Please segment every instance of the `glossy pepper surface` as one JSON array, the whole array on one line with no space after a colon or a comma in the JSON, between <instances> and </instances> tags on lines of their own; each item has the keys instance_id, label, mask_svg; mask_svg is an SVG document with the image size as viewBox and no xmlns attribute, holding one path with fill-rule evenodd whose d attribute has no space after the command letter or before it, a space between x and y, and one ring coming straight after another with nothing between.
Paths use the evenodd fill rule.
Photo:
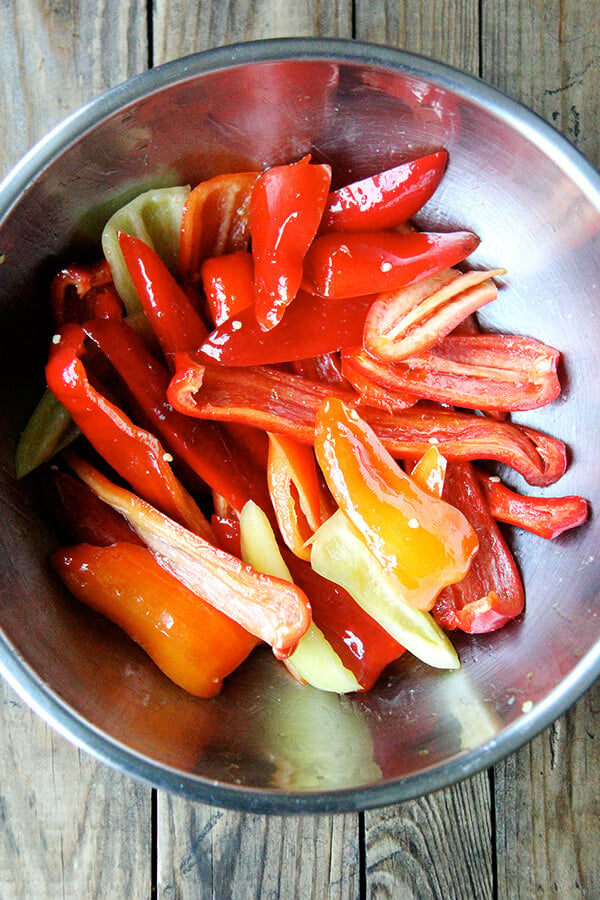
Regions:
<instances>
[{"instance_id":1,"label":"glossy pepper surface","mask_svg":"<svg viewBox=\"0 0 600 900\"><path fill-rule=\"evenodd\" d=\"M422 490L416 482L407 475L385 449L373 431L357 414L333 397L324 403L316 416L315 453L328 485L338 504L354 524L385 571L398 581L404 599L417 608L430 609L442 587L464 578L479 543L474 531L462 513L449 504Z\"/></svg>"}]
</instances>

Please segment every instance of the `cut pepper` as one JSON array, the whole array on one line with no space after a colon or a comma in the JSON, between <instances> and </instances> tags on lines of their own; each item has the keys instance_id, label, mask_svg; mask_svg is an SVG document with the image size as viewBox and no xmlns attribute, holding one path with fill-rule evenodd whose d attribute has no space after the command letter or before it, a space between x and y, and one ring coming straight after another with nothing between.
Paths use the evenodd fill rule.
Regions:
<instances>
[{"instance_id":1,"label":"cut pepper","mask_svg":"<svg viewBox=\"0 0 600 900\"><path fill-rule=\"evenodd\" d=\"M191 416L221 421L244 423L269 431L289 435L305 443L314 443L316 414L321 402L334 395L351 406L359 402L358 394L345 388L320 383L267 366L246 368L206 366L189 357L181 357L179 369L169 385L168 398L173 407ZM361 415L373 428L389 452L397 459L417 460L434 442L448 460L488 459L503 463L515 469L532 485L547 486L560 478L566 468L566 447L562 441L531 428L426 403L420 403L410 408L390 413L367 407L361 407Z\"/></svg>"},{"instance_id":2,"label":"cut pepper","mask_svg":"<svg viewBox=\"0 0 600 900\"><path fill-rule=\"evenodd\" d=\"M255 498L259 503L268 502L267 484L264 475L248 460L245 448L232 439L218 423L194 420L173 409L166 398L170 377L169 372L150 352L142 340L123 320L96 320L85 325L85 332L111 363L121 378L128 394L135 403L137 415L148 429L157 436L169 451L204 483L217 492L239 513L248 499Z\"/></svg>"},{"instance_id":3,"label":"cut pepper","mask_svg":"<svg viewBox=\"0 0 600 900\"><path fill-rule=\"evenodd\" d=\"M284 659L292 653L311 622L310 604L302 590L282 580L259 573L236 557L220 549L166 516L136 495L114 484L87 462L67 451L67 462L76 474L103 500L123 515L152 552L160 565L205 601L231 618L252 634L271 645L276 658Z\"/></svg>"},{"instance_id":4,"label":"cut pepper","mask_svg":"<svg viewBox=\"0 0 600 900\"><path fill-rule=\"evenodd\" d=\"M200 282L202 265L205 259L248 248L250 201L252 190L258 176L257 171L219 175L198 184L190 193L186 201L182 217L179 250L179 272L184 281L195 285Z\"/></svg>"},{"instance_id":5,"label":"cut pepper","mask_svg":"<svg viewBox=\"0 0 600 900\"><path fill-rule=\"evenodd\" d=\"M72 594L85 604L117 624L144 649L163 672L175 683L196 697L211 698L220 692L223 680L243 662L257 643L257 639L184 586L157 563L148 549L128 543L117 543L106 548L82 544L55 552L51 560L55 570Z\"/></svg>"},{"instance_id":6,"label":"cut pepper","mask_svg":"<svg viewBox=\"0 0 600 900\"><path fill-rule=\"evenodd\" d=\"M433 608L433 615L440 626L448 630L458 629L470 633L484 633L498 629L517 616L523 611L525 600L523 585L514 559L491 513L471 464L449 464L447 471L444 489L444 497L464 513L477 533L479 549L465 578L460 582L447 587L440 593Z\"/></svg>"},{"instance_id":7,"label":"cut pepper","mask_svg":"<svg viewBox=\"0 0 600 900\"><path fill-rule=\"evenodd\" d=\"M159 342L169 366L173 368L175 353L195 349L205 340L208 330L186 294L155 251L143 241L134 236L118 232L117 239L128 272L155 335Z\"/></svg>"},{"instance_id":8,"label":"cut pepper","mask_svg":"<svg viewBox=\"0 0 600 900\"><path fill-rule=\"evenodd\" d=\"M264 330L272 329L282 318L286 308L296 296L302 280L304 258L317 232L328 195L331 179L331 167L323 164L310 164L310 157L305 158L293 164L273 167L262 173L253 188L250 209L250 228L255 269L255 284L256 292L255 307L257 321Z\"/></svg>"},{"instance_id":9,"label":"cut pepper","mask_svg":"<svg viewBox=\"0 0 600 900\"><path fill-rule=\"evenodd\" d=\"M319 574L343 587L365 611L403 647L425 663L437 668L454 669L460 665L455 649L429 612L415 608L403 599L396 580L388 575L367 546L357 529L342 511L338 511L323 524L312 540L311 565Z\"/></svg>"},{"instance_id":10,"label":"cut pepper","mask_svg":"<svg viewBox=\"0 0 600 900\"><path fill-rule=\"evenodd\" d=\"M310 559L310 547L306 545L306 541L317 529L321 523L320 486L313 451L309 445L299 443L292 438L281 435L269 434L269 449L267 474L270 494L280 531L285 543L294 554L304 559Z\"/></svg>"},{"instance_id":11,"label":"cut pepper","mask_svg":"<svg viewBox=\"0 0 600 900\"><path fill-rule=\"evenodd\" d=\"M90 265L82 265L70 266L60 271L53 279L50 286L50 300L54 330L69 322L82 323L92 318L101 317L121 317L124 313L124 308L114 286L111 269L106 260L103 259Z\"/></svg>"},{"instance_id":12,"label":"cut pepper","mask_svg":"<svg viewBox=\"0 0 600 900\"><path fill-rule=\"evenodd\" d=\"M243 309L217 327L202 344L201 353L207 360L230 366L242 366L280 363L311 358L361 344L365 319L373 298L369 296L352 298L333 304L324 298L299 290L295 298L276 327L266 331L258 324L254 310L250 308Z\"/></svg>"},{"instance_id":13,"label":"cut pepper","mask_svg":"<svg viewBox=\"0 0 600 900\"><path fill-rule=\"evenodd\" d=\"M367 545L387 574L397 580L404 600L419 609L430 609L442 588L463 578L477 549L477 536L463 514L449 504L424 491L400 467L385 449L373 431L356 413L334 398L330 398L319 409L316 420L315 453L328 485L337 503L363 536Z\"/></svg>"},{"instance_id":14,"label":"cut pepper","mask_svg":"<svg viewBox=\"0 0 600 900\"><path fill-rule=\"evenodd\" d=\"M447 166L448 154L444 149L432 154L403 163L395 167L345 186L329 194L320 228L321 233L332 231L358 231L390 229L411 219L432 196L439 184Z\"/></svg>"},{"instance_id":15,"label":"cut pepper","mask_svg":"<svg viewBox=\"0 0 600 900\"><path fill-rule=\"evenodd\" d=\"M254 307L255 294L254 283L254 265L252 255L249 251L241 250L236 252L206 259L201 266L202 285L212 320L215 326L220 326L228 319L238 315L244 309Z\"/></svg>"},{"instance_id":16,"label":"cut pepper","mask_svg":"<svg viewBox=\"0 0 600 900\"><path fill-rule=\"evenodd\" d=\"M470 271L465 274L450 267L406 287L380 295L372 305L366 318L363 343L365 349L377 359L395 362L422 352L432 346L441 338L448 334L482 306L495 300L497 296L497 288L492 278L505 273L503 269L484 271Z\"/></svg>"},{"instance_id":17,"label":"cut pepper","mask_svg":"<svg viewBox=\"0 0 600 900\"><path fill-rule=\"evenodd\" d=\"M582 524L588 519L589 509L587 500L580 496L573 495L557 497L526 496L510 489L496 476L490 476L480 472L476 472L479 482L490 508L491 515L498 521L522 528L546 539L554 539L565 531Z\"/></svg>"},{"instance_id":18,"label":"cut pepper","mask_svg":"<svg viewBox=\"0 0 600 900\"><path fill-rule=\"evenodd\" d=\"M427 351L395 362L381 362L363 350L350 351L343 356L343 370L351 383L361 384L360 378L394 394L407 394L416 400L422 398L467 408L500 411L512 411L536 409L553 401L559 396L561 388L557 373L559 352L537 340L516 336L496 334L481 334L468 336L450 335L442 338Z\"/></svg>"},{"instance_id":19,"label":"cut pepper","mask_svg":"<svg viewBox=\"0 0 600 900\"><path fill-rule=\"evenodd\" d=\"M52 344L46 371L48 387L68 411L79 428L99 454L142 496L181 523L211 540L212 534L209 524L194 500L175 476L169 464L170 457L156 437L144 429L137 427L126 414L96 390L90 383L80 357L84 349L85 331L80 325L66 325ZM116 321L106 319L105 323Z\"/></svg>"},{"instance_id":20,"label":"cut pepper","mask_svg":"<svg viewBox=\"0 0 600 900\"><path fill-rule=\"evenodd\" d=\"M304 262L304 276L302 284L305 290L335 300L388 291L393 291L455 265L467 258L479 245L479 238L470 232L437 233L376 231L370 232L331 233L316 236L307 253Z\"/></svg>"}]
</instances>

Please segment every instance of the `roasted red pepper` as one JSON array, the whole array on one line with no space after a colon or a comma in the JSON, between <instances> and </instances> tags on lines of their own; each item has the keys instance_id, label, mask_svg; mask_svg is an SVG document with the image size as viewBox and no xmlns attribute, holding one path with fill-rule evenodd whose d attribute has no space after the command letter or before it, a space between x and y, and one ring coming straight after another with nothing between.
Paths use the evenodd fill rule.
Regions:
<instances>
[{"instance_id":1,"label":"roasted red pepper","mask_svg":"<svg viewBox=\"0 0 600 900\"><path fill-rule=\"evenodd\" d=\"M81 357L84 348L85 332L80 325L67 325L55 337L46 369L47 386L69 412L82 432L100 455L142 496L179 522L210 539L212 533L209 525L196 503L175 476L169 464L170 457L155 436L134 424L126 414L96 390L89 382Z\"/></svg>"},{"instance_id":2,"label":"roasted red pepper","mask_svg":"<svg viewBox=\"0 0 600 900\"><path fill-rule=\"evenodd\" d=\"M491 513L471 464L453 464L448 465L444 487L444 498L463 512L475 530L479 543L479 549L465 578L460 582L445 588L440 594L432 610L434 617L440 626L448 630L458 629L470 633L484 633L500 628L523 611L525 601L523 585L514 559Z\"/></svg>"},{"instance_id":3,"label":"roasted red pepper","mask_svg":"<svg viewBox=\"0 0 600 900\"><path fill-rule=\"evenodd\" d=\"M477 472L479 483L487 500L492 515L496 520L522 528L546 539L554 539L565 531L582 524L587 520L589 512L588 502L581 496L573 495L557 497L526 496L510 489L496 476L491 476L481 472Z\"/></svg>"},{"instance_id":4,"label":"roasted red pepper","mask_svg":"<svg viewBox=\"0 0 600 900\"><path fill-rule=\"evenodd\" d=\"M74 265L61 270L53 279L50 288L50 297L53 326L56 330L67 323L82 323L91 318L100 317L120 317L124 315L124 308L114 286L110 265L103 259L91 265Z\"/></svg>"},{"instance_id":5,"label":"roasted red pepper","mask_svg":"<svg viewBox=\"0 0 600 900\"><path fill-rule=\"evenodd\" d=\"M439 184L446 169L448 156L444 149L432 154L406 162L385 171L350 184L330 193L325 208L320 228L321 233L328 231L360 231L390 229L411 219L432 196Z\"/></svg>"},{"instance_id":6,"label":"roasted red pepper","mask_svg":"<svg viewBox=\"0 0 600 900\"><path fill-rule=\"evenodd\" d=\"M204 600L237 622L245 629L272 646L274 654L279 658L285 658L292 653L311 622L310 604L302 591L285 581L262 574L188 529L169 518L131 492L114 484L88 463L71 453L67 453L66 458L72 470L106 502L126 518L165 569Z\"/></svg>"},{"instance_id":7,"label":"roasted red pepper","mask_svg":"<svg viewBox=\"0 0 600 900\"><path fill-rule=\"evenodd\" d=\"M332 233L318 235L312 243L304 261L304 277L301 285L308 291L335 300L388 291L392 291L455 265L467 258L479 245L479 238L471 232L436 233L380 231Z\"/></svg>"},{"instance_id":8,"label":"roasted red pepper","mask_svg":"<svg viewBox=\"0 0 600 900\"><path fill-rule=\"evenodd\" d=\"M155 251L139 238L120 232L117 238L128 270L154 333L160 344L168 364L173 368L175 353L200 347L209 332L185 292L179 285Z\"/></svg>"},{"instance_id":9,"label":"roasted red pepper","mask_svg":"<svg viewBox=\"0 0 600 900\"><path fill-rule=\"evenodd\" d=\"M420 609L430 609L442 588L463 578L477 549L477 537L461 512L423 489L404 472L383 446L371 428L356 413L334 398L329 398L320 408L316 416L315 454L332 493L338 504L359 531L386 573L393 575L399 582L402 599Z\"/></svg>"},{"instance_id":10,"label":"roasted red pepper","mask_svg":"<svg viewBox=\"0 0 600 900\"><path fill-rule=\"evenodd\" d=\"M240 422L270 431L289 435L306 443L313 443L317 409L327 397L334 396L351 405L356 405L360 399L354 391L313 381L268 366L241 368L199 365L195 359L181 357L181 366L169 385L168 398L173 407L189 415L214 420ZM448 460L491 459L515 468L531 485L546 486L555 482L564 472L566 465L566 448L562 441L530 428L427 403L420 403L410 408L390 413L365 406L360 409L361 415L373 428L391 454L398 459L418 459L434 442Z\"/></svg>"},{"instance_id":11,"label":"roasted red pepper","mask_svg":"<svg viewBox=\"0 0 600 900\"><path fill-rule=\"evenodd\" d=\"M252 255L249 251L240 250L236 252L206 259L202 265L201 271L203 288L213 323L219 326L248 307L253 308L255 299L254 276L254 265Z\"/></svg>"},{"instance_id":12,"label":"roasted red pepper","mask_svg":"<svg viewBox=\"0 0 600 900\"><path fill-rule=\"evenodd\" d=\"M202 263L207 258L248 248L250 201L252 190L258 176L257 171L219 175L198 184L189 194L183 212L179 249L179 271L183 281L196 285L200 281Z\"/></svg>"},{"instance_id":13,"label":"roasted red pepper","mask_svg":"<svg viewBox=\"0 0 600 900\"><path fill-rule=\"evenodd\" d=\"M347 299L334 305L328 300L300 290L276 328L264 331L258 323L253 309L245 309L223 323L212 332L201 347L201 355L222 365L239 366L280 363L309 358L361 344L364 322L372 300L370 296Z\"/></svg>"},{"instance_id":14,"label":"roasted red pepper","mask_svg":"<svg viewBox=\"0 0 600 900\"><path fill-rule=\"evenodd\" d=\"M428 350L393 363L379 361L363 350L350 351L344 361L350 363L342 369L350 381L358 386L356 373L390 392L412 395L415 401L422 398L472 409L511 411L535 409L550 403L559 396L561 388L557 373L559 352L537 340L511 335L482 334L467 336L448 336L441 339Z\"/></svg>"},{"instance_id":15,"label":"roasted red pepper","mask_svg":"<svg viewBox=\"0 0 600 900\"><path fill-rule=\"evenodd\" d=\"M244 447L230 437L225 429L217 423L194 420L173 409L166 399L170 377L169 372L150 352L139 336L122 320L94 320L85 326L86 333L111 363L119 375L128 394L134 402L137 415L144 426L157 436L179 463L184 465L239 512L250 498L268 507L267 479L249 459Z\"/></svg>"},{"instance_id":16,"label":"roasted red pepper","mask_svg":"<svg viewBox=\"0 0 600 900\"><path fill-rule=\"evenodd\" d=\"M331 179L331 168L326 164L310 164L309 156L293 164L273 167L262 173L253 188L250 207L250 229L255 267L256 298L255 302L256 318L262 328L267 331L278 324L288 306L296 296L302 280L304 258L317 232L328 195Z\"/></svg>"},{"instance_id":17,"label":"roasted red pepper","mask_svg":"<svg viewBox=\"0 0 600 900\"><path fill-rule=\"evenodd\" d=\"M136 642L140 645L171 680L193 695L204 698L213 697L220 692L224 678L243 662L258 642L257 638L188 589L159 565L147 548L127 543L117 543L107 547L97 547L87 544L81 544L55 552L51 558L54 569L74 596L121 627Z\"/></svg>"},{"instance_id":18,"label":"roasted red pepper","mask_svg":"<svg viewBox=\"0 0 600 900\"><path fill-rule=\"evenodd\" d=\"M305 543L321 524L320 485L313 450L309 445L300 443L292 438L281 435L270 434L267 476L270 494L280 531L285 543L296 556L305 559L310 558L310 549Z\"/></svg>"}]
</instances>

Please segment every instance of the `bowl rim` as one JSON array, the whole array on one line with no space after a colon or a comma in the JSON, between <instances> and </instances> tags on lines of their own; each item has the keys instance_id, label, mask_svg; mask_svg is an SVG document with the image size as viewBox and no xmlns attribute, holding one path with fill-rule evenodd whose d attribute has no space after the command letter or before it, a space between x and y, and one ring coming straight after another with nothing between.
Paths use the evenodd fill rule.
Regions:
<instances>
[{"instance_id":1,"label":"bowl rim","mask_svg":"<svg viewBox=\"0 0 600 900\"><path fill-rule=\"evenodd\" d=\"M493 766L536 736L571 707L600 676L600 639L544 699L484 744L414 775L357 787L319 791L290 791L234 785L182 772L134 751L91 724L67 704L37 675L0 629L0 673L29 707L60 734L93 757L137 781L208 805L267 814L337 813L369 809L413 799L447 787ZM592 198L600 210L600 175L591 163L560 132L534 112L473 75L427 57L383 45L349 39L304 37L300 38L274 38L229 44L191 54L137 74L88 102L57 125L22 157L0 182L0 226L25 191L68 146L98 124L141 98L207 73L246 65L296 59L368 65L428 79L485 107L523 133L563 168L574 182Z\"/></svg>"}]
</instances>

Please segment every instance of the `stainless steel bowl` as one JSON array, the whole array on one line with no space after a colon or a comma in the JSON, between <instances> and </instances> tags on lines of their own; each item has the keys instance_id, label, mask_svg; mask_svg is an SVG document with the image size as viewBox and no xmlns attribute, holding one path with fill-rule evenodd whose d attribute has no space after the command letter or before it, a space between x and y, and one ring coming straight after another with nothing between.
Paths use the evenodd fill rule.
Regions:
<instances>
[{"instance_id":1,"label":"stainless steel bowl","mask_svg":"<svg viewBox=\"0 0 600 900\"><path fill-rule=\"evenodd\" d=\"M550 543L523 533L510 536L528 591L525 617L493 635L455 639L464 665L459 673L442 674L404 658L367 695L342 699L297 686L266 652L257 652L214 701L195 701L170 684L138 649L112 627L73 602L50 575L46 557L57 541L41 510L33 477L17 483L12 475L16 439L40 393L47 338L47 286L59 264L97 252L101 224L120 203L144 187L198 181L219 172L291 160L307 153L332 163L338 183L367 174L431 147L446 146L451 162L442 186L421 215L422 224L473 229L483 239L474 263L508 268L507 286L485 317L491 327L533 335L564 351L564 397L546 409L522 419L567 441L571 451L570 468L556 490L586 495L596 507L600 482L599 400L597 354L600 343L600 178L579 154L551 128L522 107L470 77L430 61L388 49L348 42L292 39L244 44L204 53L155 69L109 92L66 121L31 152L0 186L1 483L0 492L0 669L22 696L65 736L109 764L156 785L205 802L260 811L338 811L388 804L439 788L489 766L524 743L566 710L600 673L598 586L600 579L598 520Z\"/></svg>"}]
</instances>

